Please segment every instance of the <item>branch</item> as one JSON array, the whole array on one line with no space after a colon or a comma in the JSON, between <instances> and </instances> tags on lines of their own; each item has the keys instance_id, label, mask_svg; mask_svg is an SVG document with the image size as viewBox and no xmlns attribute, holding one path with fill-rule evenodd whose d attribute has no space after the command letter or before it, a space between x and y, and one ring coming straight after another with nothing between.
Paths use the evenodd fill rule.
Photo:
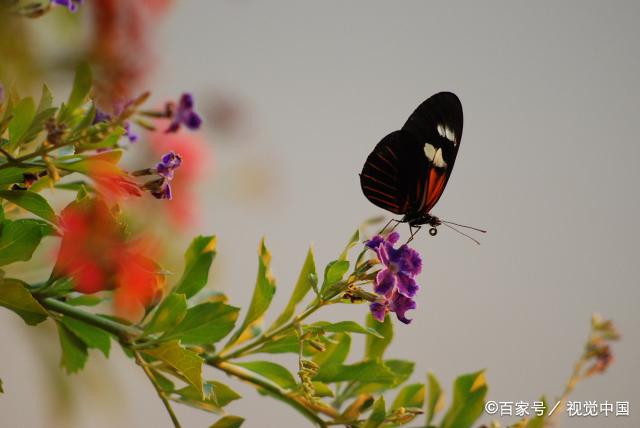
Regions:
<instances>
[{"instance_id":1,"label":"branch","mask_svg":"<svg viewBox=\"0 0 640 428\"><path fill-rule=\"evenodd\" d=\"M153 385L159 397L163 403L166 409L170 416L175 428L182 428L179 421L163 391L157 383L153 374L149 368L147 364L140 355L139 352L134 350L133 352L136 361L138 365L142 367L143 370Z\"/></svg>"}]
</instances>

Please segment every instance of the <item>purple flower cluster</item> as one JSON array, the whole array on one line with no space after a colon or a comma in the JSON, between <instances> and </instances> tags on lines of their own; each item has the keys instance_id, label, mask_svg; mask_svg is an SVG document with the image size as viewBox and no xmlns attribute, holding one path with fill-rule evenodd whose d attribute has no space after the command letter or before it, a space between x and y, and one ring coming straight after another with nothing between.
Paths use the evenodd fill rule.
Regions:
<instances>
[{"instance_id":1,"label":"purple flower cluster","mask_svg":"<svg viewBox=\"0 0 640 428\"><path fill-rule=\"evenodd\" d=\"M83 3L83 0L50 0L50 3L66 7L70 12L75 13L80 5Z\"/></svg>"},{"instance_id":2,"label":"purple flower cluster","mask_svg":"<svg viewBox=\"0 0 640 428\"><path fill-rule=\"evenodd\" d=\"M200 128L202 121L201 117L194 111L194 100L192 94L188 93L183 93L176 109L172 114L172 120L166 132L171 133L177 132L180 128L181 125L185 125L189 130L196 130Z\"/></svg>"},{"instance_id":3,"label":"purple flower cluster","mask_svg":"<svg viewBox=\"0 0 640 428\"><path fill-rule=\"evenodd\" d=\"M384 321L387 312L394 312L399 320L408 325L412 321L405 316L406 312L417 307L413 298L419 289L419 285L415 282L415 276L421 272L422 266L422 261L419 253L405 244L397 248L393 248L399 238L399 234L395 231L385 238L379 235L366 242L366 246L375 251L384 268L379 271L374 282L374 290L380 297L378 301L371 303L370 308L373 317L380 322Z\"/></svg>"},{"instance_id":4,"label":"purple flower cluster","mask_svg":"<svg viewBox=\"0 0 640 428\"><path fill-rule=\"evenodd\" d=\"M156 166L156 172L161 178L160 182L156 189L151 190L151 194L158 199L172 199L172 194L170 185L170 181L174 178L174 170L180 166L182 162L182 158L177 154L172 151L162 156L161 161Z\"/></svg>"}]
</instances>

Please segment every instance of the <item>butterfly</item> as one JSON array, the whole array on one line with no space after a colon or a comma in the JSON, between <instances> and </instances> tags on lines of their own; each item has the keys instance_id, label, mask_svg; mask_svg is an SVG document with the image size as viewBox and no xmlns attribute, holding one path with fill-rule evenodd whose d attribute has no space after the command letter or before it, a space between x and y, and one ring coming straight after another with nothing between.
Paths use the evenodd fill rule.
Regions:
<instances>
[{"instance_id":1,"label":"butterfly","mask_svg":"<svg viewBox=\"0 0 640 428\"><path fill-rule=\"evenodd\" d=\"M450 92L440 92L430 97L416 108L402 128L387 135L378 143L368 157L360 175L361 188L366 198L375 205L396 214L403 214L402 219L393 221L409 224L412 239L422 225L430 225L429 233L433 236L437 234L437 227L442 224L469 227L442 220L431 214L431 210L439 200L445 188L453 168L460 145L463 128L463 114L462 105L458 97Z\"/></svg>"}]
</instances>

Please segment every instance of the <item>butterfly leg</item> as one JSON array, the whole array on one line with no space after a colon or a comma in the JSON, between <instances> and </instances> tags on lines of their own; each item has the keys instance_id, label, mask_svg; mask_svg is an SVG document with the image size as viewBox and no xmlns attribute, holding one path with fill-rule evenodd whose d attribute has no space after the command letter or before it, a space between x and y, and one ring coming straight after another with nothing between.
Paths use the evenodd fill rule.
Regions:
<instances>
[{"instance_id":1,"label":"butterfly leg","mask_svg":"<svg viewBox=\"0 0 640 428\"><path fill-rule=\"evenodd\" d=\"M395 222L394 226L387 232L390 233L394 231L401 222L400 221L395 219L391 219L382 229L378 234L381 235L383 235L388 227L390 226L390 224Z\"/></svg>"},{"instance_id":2,"label":"butterfly leg","mask_svg":"<svg viewBox=\"0 0 640 428\"><path fill-rule=\"evenodd\" d=\"M414 238L417 233L418 233L422 226L420 225L418 225L414 226L410 225L410 231L411 235L409 239L407 240L406 244L410 243Z\"/></svg>"}]
</instances>

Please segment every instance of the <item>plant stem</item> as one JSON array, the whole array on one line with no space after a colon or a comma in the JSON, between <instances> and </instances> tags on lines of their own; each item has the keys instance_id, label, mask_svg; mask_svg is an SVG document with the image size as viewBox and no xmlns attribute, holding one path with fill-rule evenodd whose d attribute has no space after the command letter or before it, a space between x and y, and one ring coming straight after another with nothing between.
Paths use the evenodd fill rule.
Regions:
<instances>
[{"instance_id":1,"label":"plant stem","mask_svg":"<svg viewBox=\"0 0 640 428\"><path fill-rule=\"evenodd\" d=\"M140 333L139 329L123 324L101 316L84 311L54 298L40 298L39 301L44 307L51 310L87 323L104 330L117 336L125 342L137 337ZM38 298L37 294L35 297Z\"/></svg>"},{"instance_id":2,"label":"plant stem","mask_svg":"<svg viewBox=\"0 0 640 428\"><path fill-rule=\"evenodd\" d=\"M138 362L139 357L135 341L141 334L140 329L120 323L92 313L84 311L73 306L53 298L39 298L39 302L47 309L84 322L102 329L119 337L123 346L133 351ZM251 384L256 387L266 391L272 396L288 404L318 426L323 428L328 425L310 408L312 405L289 395L278 387L255 376L238 366L225 362L215 357L205 358L206 364ZM309 316L323 305L318 303L310 308L298 317L296 321L273 332L266 341L292 327L297 322ZM334 417L331 413L330 409L313 407L314 409ZM147 366L143 365L143 369Z\"/></svg>"},{"instance_id":3,"label":"plant stem","mask_svg":"<svg viewBox=\"0 0 640 428\"><path fill-rule=\"evenodd\" d=\"M175 428L181 428L180 423L169 402L164 392L161 388L157 383L153 374L149 368L146 362L143 360L138 351L133 351L135 358L136 362L140 365L147 376L153 385L158 395L165 407L170 416Z\"/></svg>"},{"instance_id":4,"label":"plant stem","mask_svg":"<svg viewBox=\"0 0 640 428\"><path fill-rule=\"evenodd\" d=\"M221 361L211 362L207 361L208 364L224 372L237 378L258 386L264 390L269 395L290 405L319 427L323 428L327 427L327 423L295 397L294 398L278 387L255 376L240 367L227 362Z\"/></svg>"},{"instance_id":5,"label":"plant stem","mask_svg":"<svg viewBox=\"0 0 640 428\"><path fill-rule=\"evenodd\" d=\"M240 357L252 350L293 328L301 321L307 318L327 303L328 301L320 300L318 302L311 306L301 314L288 323L271 332L266 334L228 354L224 355L224 351L218 355L212 358L212 361L217 361L221 362Z\"/></svg>"}]
</instances>

